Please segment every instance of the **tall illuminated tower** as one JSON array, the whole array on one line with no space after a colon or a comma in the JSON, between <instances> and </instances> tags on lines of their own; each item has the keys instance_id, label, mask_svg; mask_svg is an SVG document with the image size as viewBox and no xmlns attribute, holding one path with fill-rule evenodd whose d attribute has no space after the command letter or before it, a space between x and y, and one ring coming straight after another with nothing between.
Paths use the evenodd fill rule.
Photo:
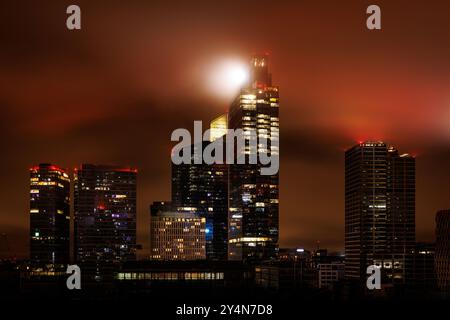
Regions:
<instances>
[{"instance_id":1,"label":"tall illuminated tower","mask_svg":"<svg viewBox=\"0 0 450 320\"><path fill-rule=\"evenodd\" d=\"M68 175L65 170L50 164L41 164L30 168L30 258L33 263L41 267L46 267L52 269L58 268L65 264L69 263L70 233L70 180Z\"/></svg>"},{"instance_id":2,"label":"tall illuminated tower","mask_svg":"<svg viewBox=\"0 0 450 320\"><path fill-rule=\"evenodd\" d=\"M261 164L231 164L229 168L229 235L228 256L230 260L257 261L270 259L276 257L278 250L279 222L279 174L269 175L261 175ZM266 151L270 155L278 154L278 143L273 143L279 139L279 96L278 87L272 85L272 80L269 72L267 55L256 55L251 59L250 68L250 78L248 84L243 88L230 107L228 115L228 129L242 129L246 140L244 153L256 152L250 148L250 139L263 137L268 139L267 151L258 144L258 151ZM256 137L252 137L251 132L256 132Z\"/></svg>"},{"instance_id":3,"label":"tall illuminated tower","mask_svg":"<svg viewBox=\"0 0 450 320\"><path fill-rule=\"evenodd\" d=\"M112 279L113 273L121 262L136 260L136 186L137 170L133 168L84 164L74 173L74 210L75 222L74 227L75 255L77 264L79 264L83 271L82 275L88 282L99 281L107 282Z\"/></svg>"},{"instance_id":4,"label":"tall illuminated tower","mask_svg":"<svg viewBox=\"0 0 450 320\"><path fill-rule=\"evenodd\" d=\"M358 280L365 283L367 266L376 265L382 268L383 283L400 284L406 284L408 278L412 276L412 261L415 243L415 158L407 154L399 154L397 150L380 141L369 141L360 143L346 151L345 156L345 277L350 280Z\"/></svg>"}]
</instances>

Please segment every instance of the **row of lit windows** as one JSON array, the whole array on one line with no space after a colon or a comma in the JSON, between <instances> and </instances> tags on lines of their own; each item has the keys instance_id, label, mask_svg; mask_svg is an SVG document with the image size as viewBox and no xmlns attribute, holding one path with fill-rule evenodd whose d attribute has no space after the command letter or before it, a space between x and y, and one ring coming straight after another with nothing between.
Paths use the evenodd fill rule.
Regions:
<instances>
[{"instance_id":1,"label":"row of lit windows","mask_svg":"<svg viewBox=\"0 0 450 320\"><path fill-rule=\"evenodd\" d=\"M230 243L249 242L264 242L271 241L271 239L266 237L243 237L242 238L230 239L229 242Z\"/></svg>"},{"instance_id":2,"label":"row of lit windows","mask_svg":"<svg viewBox=\"0 0 450 320\"><path fill-rule=\"evenodd\" d=\"M166 218L164 217L160 220L164 221L166 225L170 225L173 223L180 222L193 223L197 226L202 225L200 224L206 222L205 218ZM199 221L200 219L200 223Z\"/></svg>"},{"instance_id":3,"label":"row of lit windows","mask_svg":"<svg viewBox=\"0 0 450 320\"><path fill-rule=\"evenodd\" d=\"M178 273L163 272L159 273L117 273L117 280L224 280L224 273L220 272L215 273L211 272L194 272Z\"/></svg>"},{"instance_id":4,"label":"row of lit windows","mask_svg":"<svg viewBox=\"0 0 450 320\"><path fill-rule=\"evenodd\" d=\"M61 188L64 188L64 185L58 182L58 183L54 181L41 181L37 182L31 182L30 184L33 186L56 186L56 185Z\"/></svg>"}]
</instances>

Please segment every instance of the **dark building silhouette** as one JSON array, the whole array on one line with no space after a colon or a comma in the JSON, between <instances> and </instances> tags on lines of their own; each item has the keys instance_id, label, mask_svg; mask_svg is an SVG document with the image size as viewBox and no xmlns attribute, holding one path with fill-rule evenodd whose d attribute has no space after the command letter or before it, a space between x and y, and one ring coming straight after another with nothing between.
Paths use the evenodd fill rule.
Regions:
<instances>
[{"instance_id":1,"label":"dark building silhouette","mask_svg":"<svg viewBox=\"0 0 450 320\"><path fill-rule=\"evenodd\" d=\"M279 224L279 175L261 175L261 164L249 164L250 155L258 151L273 155L278 154L279 128L278 108L279 104L279 96L278 87L272 85L271 76L269 72L267 55L257 55L252 58L250 66L250 80L247 86L242 89L230 107L228 115L228 129L242 129L246 138L244 148L236 151L238 158L243 156L247 159L245 164L229 164L229 243L228 252L230 260L258 261L275 258L278 250ZM258 144L256 148L252 147L251 139L268 138L267 150ZM251 132L255 133L253 138Z\"/></svg>"},{"instance_id":2,"label":"dark building silhouette","mask_svg":"<svg viewBox=\"0 0 450 320\"><path fill-rule=\"evenodd\" d=\"M160 212L167 212L172 211L172 203L169 201L154 201L150 206L150 215L153 216L157 215Z\"/></svg>"},{"instance_id":3,"label":"dark building silhouette","mask_svg":"<svg viewBox=\"0 0 450 320\"><path fill-rule=\"evenodd\" d=\"M30 168L30 258L34 265L41 267L46 267L47 269L60 268L69 262L70 248L70 179L65 170L50 164L41 164Z\"/></svg>"},{"instance_id":4,"label":"dark building silhouette","mask_svg":"<svg viewBox=\"0 0 450 320\"><path fill-rule=\"evenodd\" d=\"M447 298L450 294L450 210L442 210L437 213L436 218L436 239L435 260L435 264L438 288Z\"/></svg>"},{"instance_id":5,"label":"dark building silhouette","mask_svg":"<svg viewBox=\"0 0 450 320\"><path fill-rule=\"evenodd\" d=\"M210 260L227 260L228 222L228 165L224 164L208 164L204 163L195 165L193 160L191 164L181 164L177 165L172 163L172 206L174 210L180 213L191 213L206 219L206 227L205 231L206 243L206 258ZM192 145L192 159L194 156L194 149L198 147L201 153L210 142L204 142L200 145Z\"/></svg>"},{"instance_id":6,"label":"dark building silhouette","mask_svg":"<svg viewBox=\"0 0 450 320\"><path fill-rule=\"evenodd\" d=\"M382 142L374 142L367 141L358 144L345 152L345 277L350 280L363 280L367 279L366 268L370 265L376 265L382 267L383 284L405 284L408 278L412 277L412 258L415 242L415 158L407 154L400 155L396 149L388 146Z\"/></svg>"},{"instance_id":7,"label":"dark building silhouette","mask_svg":"<svg viewBox=\"0 0 450 320\"><path fill-rule=\"evenodd\" d=\"M255 264L255 282L258 287L271 289L275 289L281 292L296 292L297 290L301 291L308 288L311 289L318 287L318 269L313 263L311 253L299 248L279 248L279 256L277 260L273 260L263 261L259 264Z\"/></svg>"},{"instance_id":8,"label":"dark building silhouette","mask_svg":"<svg viewBox=\"0 0 450 320\"><path fill-rule=\"evenodd\" d=\"M204 261L144 261L128 262L124 264L114 280L119 293L128 296L130 291L145 295L147 297L153 293L153 298L158 297L162 297L171 301L176 298L182 298L182 301L190 300L194 303L199 296L216 296L219 294L229 298L231 296L235 297L240 294L245 290L250 290L254 288L254 268L238 262L202 260Z\"/></svg>"},{"instance_id":9,"label":"dark building silhouette","mask_svg":"<svg viewBox=\"0 0 450 320\"><path fill-rule=\"evenodd\" d=\"M84 164L74 173L74 210L75 222L74 227L75 253L76 261L83 271L82 275L87 282L98 281L105 283L112 281L113 273L120 263L135 260L136 252L136 184L137 170L132 168L111 166Z\"/></svg>"},{"instance_id":10,"label":"dark building silhouette","mask_svg":"<svg viewBox=\"0 0 450 320\"><path fill-rule=\"evenodd\" d=\"M413 258L413 281L412 285L416 292L421 293L426 293L435 292L437 288L436 274L435 269L435 244L431 243L416 243Z\"/></svg>"}]
</instances>

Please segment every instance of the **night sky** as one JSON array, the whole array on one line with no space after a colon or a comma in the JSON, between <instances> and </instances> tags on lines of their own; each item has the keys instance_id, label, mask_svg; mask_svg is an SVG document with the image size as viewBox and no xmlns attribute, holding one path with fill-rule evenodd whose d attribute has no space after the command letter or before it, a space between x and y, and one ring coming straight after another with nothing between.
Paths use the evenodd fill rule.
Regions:
<instances>
[{"instance_id":1,"label":"night sky","mask_svg":"<svg viewBox=\"0 0 450 320\"><path fill-rule=\"evenodd\" d=\"M335 250L343 249L344 229L344 150L363 139L383 140L417 157L417 240L432 241L434 237L434 217L437 210L450 207L450 1L442 1L193 1L68 1L39 1L3 0L0 5L0 160L1 175L0 198L0 233L7 233L11 250L20 258L28 255L29 185L29 166L43 162L50 162L72 170L81 163L124 164L138 167L138 239L148 251L149 216L148 207L152 201L170 199L170 133L177 128L193 128L193 120L209 121L228 109L234 94L208 84L215 67L226 60L246 62L254 52L269 52L273 82L280 87L281 166L280 171L280 245L313 248L320 239L320 245ZM68 31L65 26L66 6L77 3L82 9L82 31ZM382 9L382 31L370 31L365 28L366 6L377 3ZM3 236L0 243L0 255L7 255Z\"/></svg>"}]
</instances>

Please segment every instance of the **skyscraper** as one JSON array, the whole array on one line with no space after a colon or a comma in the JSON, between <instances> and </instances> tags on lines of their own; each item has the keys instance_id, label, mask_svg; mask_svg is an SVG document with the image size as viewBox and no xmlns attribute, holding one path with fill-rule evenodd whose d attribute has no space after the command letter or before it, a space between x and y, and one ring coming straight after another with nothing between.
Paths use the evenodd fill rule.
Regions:
<instances>
[{"instance_id":1,"label":"skyscraper","mask_svg":"<svg viewBox=\"0 0 450 320\"><path fill-rule=\"evenodd\" d=\"M438 287L443 294L449 296L450 294L450 210L442 210L437 213L436 218L436 238L435 259L435 263L437 282Z\"/></svg>"},{"instance_id":2,"label":"skyscraper","mask_svg":"<svg viewBox=\"0 0 450 320\"><path fill-rule=\"evenodd\" d=\"M181 213L191 213L206 220L206 258L209 260L227 260L228 220L228 165L215 163L211 164L194 164L192 160L192 164L172 164L172 204L174 211ZM203 142L202 145L191 145L192 155L196 147L201 153L208 146L209 142Z\"/></svg>"},{"instance_id":3,"label":"skyscraper","mask_svg":"<svg viewBox=\"0 0 450 320\"><path fill-rule=\"evenodd\" d=\"M33 263L41 267L47 266L49 268L59 268L63 265L69 263L70 241L70 179L65 170L50 164L41 164L30 168L30 258Z\"/></svg>"},{"instance_id":4,"label":"skyscraper","mask_svg":"<svg viewBox=\"0 0 450 320\"><path fill-rule=\"evenodd\" d=\"M75 223L74 227L75 239L75 254L77 262L83 270L82 275L88 281L96 281L111 280L116 267L122 262L135 260L136 240L136 184L137 170L133 168L85 164L75 170L74 179L74 203Z\"/></svg>"},{"instance_id":5,"label":"skyscraper","mask_svg":"<svg viewBox=\"0 0 450 320\"><path fill-rule=\"evenodd\" d=\"M370 265L376 265L382 267L383 283L405 283L407 278L412 276L412 261L415 242L415 158L407 154L400 155L396 149L388 146L384 143L367 141L359 144L346 151L345 156L345 268L346 278L355 280L366 279L366 268Z\"/></svg>"},{"instance_id":6,"label":"skyscraper","mask_svg":"<svg viewBox=\"0 0 450 320\"><path fill-rule=\"evenodd\" d=\"M279 221L279 210L278 206L279 192L279 175L261 175L261 164L250 164L248 160L245 164L229 164L229 241L228 252L230 260L258 261L276 257L278 249ZM269 72L267 55L257 55L252 58L250 66L250 79L248 85L244 87L231 105L228 115L228 129L242 129L246 138L244 150L235 152L241 152L248 158L251 152L265 152L269 155L278 154L279 124L278 112L279 102L279 96L278 87L272 85L271 75ZM252 147L251 139L262 138L268 139L267 150L258 142L256 151ZM256 133L255 137L251 133Z\"/></svg>"}]
</instances>

